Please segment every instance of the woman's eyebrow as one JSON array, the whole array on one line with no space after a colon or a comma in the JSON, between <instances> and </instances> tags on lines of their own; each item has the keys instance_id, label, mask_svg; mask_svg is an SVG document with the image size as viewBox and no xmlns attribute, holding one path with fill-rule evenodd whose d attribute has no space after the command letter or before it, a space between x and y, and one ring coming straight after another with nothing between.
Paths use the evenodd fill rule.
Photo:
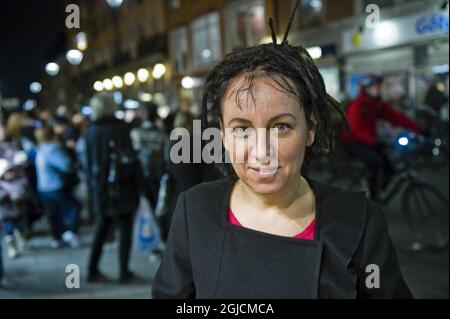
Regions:
<instances>
[{"instance_id":1,"label":"woman's eyebrow","mask_svg":"<svg viewBox=\"0 0 450 319\"><path fill-rule=\"evenodd\" d=\"M273 122L280 119L284 117L290 117L294 120L298 120L297 119L293 114L289 113L284 113L279 115L278 115L269 120L269 122ZM234 122L245 123L251 124L251 121L248 120L243 118L240 118L236 117L238 118L233 118L233 119L229 121L228 125L230 125Z\"/></svg>"},{"instance_id":2,"label":"woman's eyebrow","mask_svg":"<svg viewBox=\"0 0 450 319\"><path fill-rule=\"evenodd\" d=\"M230 125L234 122L245 123L250 123L252 122L246 119L240 118L233 118L233 119L229 121L228 125Z\"/></svg>"},{"instance_id":3,"label":"woman's eyebrow","mask_svg":"<svg viewBox=\"0 0 450 319\"><path fill-rule=\"evenodd\" d=\"M279 115L278 115L272 118L269 122L273 122L280 119L284 117L290 117L294 120L298 120L297 119L293 114L289 113L284 113Z\"/></svg>"}]
</instances>

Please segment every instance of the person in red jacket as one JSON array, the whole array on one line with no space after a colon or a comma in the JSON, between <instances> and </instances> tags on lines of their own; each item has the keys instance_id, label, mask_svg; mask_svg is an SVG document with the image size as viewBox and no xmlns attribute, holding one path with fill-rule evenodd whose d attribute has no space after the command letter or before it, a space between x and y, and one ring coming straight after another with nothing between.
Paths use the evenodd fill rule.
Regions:
<instances>
[{"instance_id":1,"label":"person in red jacket","mask_svg":"<svg viewBox=\"0 0 450 319\"><path fill-rule=\"evenodd\" d=\"M372 198L377 197L379 188L378 182L385 186L394 172L392 165L383 150L383 145L379 142L376 131L376 122L381 119L389 122L394 125L399 126L418 133L423 132L422 127L403 114L397 111L381 98L381 90L382 78L378 76L370 76L363 81L360 92L356 99L349 105L346 111L346 116L349 128L341 135L346 150L351 157L359 160L365 163L369 170L369 188Z\"/></svg>"}]
</instances>

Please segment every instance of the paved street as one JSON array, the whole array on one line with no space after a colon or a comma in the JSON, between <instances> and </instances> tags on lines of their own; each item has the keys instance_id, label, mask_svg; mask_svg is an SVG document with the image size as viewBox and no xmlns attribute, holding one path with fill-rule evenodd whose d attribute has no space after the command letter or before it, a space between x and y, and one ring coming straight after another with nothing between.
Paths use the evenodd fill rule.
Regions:
<instances>
[{"instance_id":1,"label":"paved street","mask_svg":"<svg viewBox=\"0 0 450 319\"><path fill-rule=\"evenodd\" d=\"M147 254L136 252L132 255L131 268L140 278L137 282L126 285L120 285L116 282L104 284L87 284L85 280L89 247L92 237L92 228L84 227L81 234L82 242L82 247L78 249L64 248L60 250L56 250L49 248L50 237L44 234L47 227L46 221L42 220L36 226L37 235L29 242L29 247L25 254L16 260L10 260L4 255L6 274L6 290L0 290L0 298L150 298L152 279L159 263L150 260ZM449 259L448 250L444 252L425 251L421 252L413 252L403 249L411 238L403 216L398 208L398 201L394 200L387 210L391 235L396 246L402 270L406 281L417 298L449 298ZM113 279L118 278L118 267L117 248L114 243L106 246L101 268L104 273ZM67 289L65 285L66 275L65 269L68 264L76 264L80 266L81 284L80 289ZM425 176L448 195L448 170L444 172L427 172Z\"/></svg>"}]
</instances>

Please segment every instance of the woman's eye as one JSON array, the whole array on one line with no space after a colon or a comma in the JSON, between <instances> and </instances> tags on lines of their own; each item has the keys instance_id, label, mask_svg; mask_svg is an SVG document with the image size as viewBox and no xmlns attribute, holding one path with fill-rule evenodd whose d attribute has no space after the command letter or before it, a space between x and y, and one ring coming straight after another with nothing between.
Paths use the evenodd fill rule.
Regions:
<instances>
[{"instance_id":1,"label":"woman's eye","mask_svg":"<svg viewBox=\"0 0 450 319\"><path fill-rule=\"evenodd\" d=\"M277 132L281 132L281 133L285 132L289 130L289 125L282 123L275 125L274 128Z\"/></svg>"},{"instance_id":2,"label":"woman's eye","mask_svg":"<svg viewBox=\"0 0 450 319\"><path fill-rule=\"evenodd\" d=\"M247 127L237 127L233 129L233 134L237 137L245 137L251 134L251 128Z\"/></svg>"}]
</instances>

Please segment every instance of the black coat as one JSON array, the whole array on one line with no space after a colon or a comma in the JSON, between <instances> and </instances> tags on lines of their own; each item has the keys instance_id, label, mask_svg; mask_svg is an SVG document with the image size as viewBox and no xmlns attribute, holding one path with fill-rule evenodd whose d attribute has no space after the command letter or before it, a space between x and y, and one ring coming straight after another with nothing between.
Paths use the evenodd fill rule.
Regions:
<instances>
[{"instance_id":1,"label":"black coat","mask_svg":"<svg viewBox=\"0 0 450 319\"><path fill-rule=\"evenodd\" d=\"M108 191L108 185L107 181L109 170L110 156L111 150L109 145L109 141L114 140L117 145L123 145L128 146L131 151L132 149L130 134L130 127L124 122L113 117L106 117L91 123L85 131L84 137L86 148L86 166L88 182L92 191L90 195L92 202L92 207L96 216L107 216L112 217L115 213L110 212L113 205L114 211L120 215L134 213L137 208L139 200L139 165L136 166L135 178L131 179L126 183L120 184L120 198L112 203Z\"/></svg>"},{"instance_id":2,"label":"black coat","mask_svg":"<svg viewBox=\"0 0 450 319\"><path fill-rule=\"evenodd\" d=\"M315 241L309 241L272 235L230 224L228 220L229 199L236 177L230 177L199 185L180 195L172 221L167 250L153 283L153 298L181 298L260 299L347 298L408 298L413 297L402 277L393 245L389 236L386 220L382 209L366 199L363 192L346 192L309 180L316 197L316 218ZM371 289L367 288L365 283L368 275L366 267L372 264L378 265L380 272L380 287Z\"/></svg>"}]
</instances>

